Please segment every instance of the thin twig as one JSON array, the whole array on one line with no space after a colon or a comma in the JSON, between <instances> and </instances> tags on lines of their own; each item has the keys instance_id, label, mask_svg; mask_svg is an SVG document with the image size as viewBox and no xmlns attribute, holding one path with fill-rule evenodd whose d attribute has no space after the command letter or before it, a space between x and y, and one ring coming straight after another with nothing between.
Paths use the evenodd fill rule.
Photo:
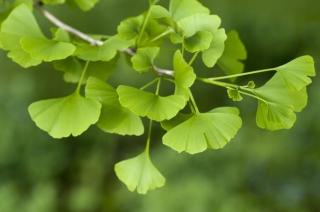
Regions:
<instances>
[{"instance_id":1,"label":"thin twig","mask_svg":"<svg viewBox=\"0 0 320 212\"><path fill-rule=\"evenodd\" d=\"M101 40L97 40L82 32L76 29L65 23L59 19L51 13L42 7L42 3L41 2L36 5L46 19L52 23L52 24L61 29L68 32L73 35L80 38L88 43L93 46L101 46L105 43ZM165 69L154 66L153 68L156 73L160 76L166 75L172 77L174 77L174 71L172 70ZM123 52L133 57L136 53L134 49L129 48L122 51Z\"/></svg>"}]
</instances>

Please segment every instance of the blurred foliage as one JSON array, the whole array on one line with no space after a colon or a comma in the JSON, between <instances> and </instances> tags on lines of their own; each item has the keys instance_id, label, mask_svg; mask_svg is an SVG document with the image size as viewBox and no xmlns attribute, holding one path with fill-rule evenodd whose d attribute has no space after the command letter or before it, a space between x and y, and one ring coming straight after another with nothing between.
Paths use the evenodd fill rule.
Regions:
<instances>
[{"instance_id":1,"label":"blurred foliage","mask_svg":"<svg viewBox=\"0 0 320 212\"><path fill-rule=\"evenodd\" d=\"M237 138L224 149L217 151L210 151L194 156L176 153L161 145L160 136L161 132L159 125L153 143L154 162L167 177L167 185L163 188L143 196L128 192L126 188L116 180L113 170L114 163L129 156L136 155L142 147L142 139L130 137L123 138L102 133L93 127L82 137L54 140L34 126L27 114L26 108L32 101L49 96L54 97L69 93L71 87L63 86L61 73L53 71L52 67L45 65L29 70L25 70L12 63L1 51L0 59L0 212L49 212L61 211L84 212L104 211L127 212L173 212L178 211L191 212L222 211L220 212L246 211L320 211L320 141L320 126L318 122L320 115L320 88L319 77L315 78L310 90L309 107L299 115L297 124L291 131L267 132L256 128L254 117L255 105L253 101L247 100L240 105L244 119L244 127ZM237 29L248 49L249 59L246 65L248 70L282 64L299 55L312 54L319 63L320 49L320 2L315 0L271 0L267 1L239 0L205 0L204 3L221 16L227 29ZM53 12L62 19L74 26L87 32L113 34L119 21L125 17L137 14L147 6L147 1L111 0L102 0L94 10L83 14L80 10L63 7L52 8ZM196 93L204 108L214 103L217 107L228 100L224 90L198 85ZM139 81L130 75L126 75L128 67L120 64L117 68L121 73L112 81ZM164 57L161 64L169 66L170 62ZM44 26L49 24L39 15L39 19ZM199 64L198 69L204 69Z\"/></svg>"}]
</instances>

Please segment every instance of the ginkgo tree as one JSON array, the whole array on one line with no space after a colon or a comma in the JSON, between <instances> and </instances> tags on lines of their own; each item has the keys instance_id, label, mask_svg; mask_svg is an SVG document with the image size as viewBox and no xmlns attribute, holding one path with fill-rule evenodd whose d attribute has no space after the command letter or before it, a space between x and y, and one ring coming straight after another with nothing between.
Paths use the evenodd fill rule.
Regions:
<instances>
[{"instance_id":1,"label":"ginkgo tree","mask_svg":"<svg viewBox=\"0 0 320 212\"><path fill-rule=\"evenodd\" d=\"M150 154L150 144L152 140L152 127L155 122L159 123L165 132L162 139L164 145L180 153L198 154L208 149L221 149L235 137L242 125L239 108L224 106L205 111L200 111L191 90L196 81L211 85L225 88L227 96L235 102L240 102L246 97L255 99L257 103L256 122L258 127L271 131L292 128L296 120L297 113L303 110L307 104L307 86L312 83L311 78L316 75L312 56L302 56L277 67L244 72L244 62L248 56L245 47L236 31L227 32L221 25L221 20L219 16L211 13L209 9L197 0L171 0L168 7L161 5L158 0L149 0L149 8L139 15L125 19L118 25L117 34L110 36L99 35L91 36L72 27L59 19L47 10L46 7L62 4L77 6L83 11L90 10L99 0L44 0L40 1L24 0L17 0L2 3L0 35L0 46L11 60L23 67L28 68L49 61L54 68L62 73L65 82L75 84L75 90L67 96L38 101L31 104L28 109L31 118L38 127L56 139L72 136L78 136L84 133L90 126L95 125L104 132L121 135L140 136L146 133L146 147L141 153L134 157L115 164L115 172L118 178L132 191L144 194L165 184L165 178L152 162ZM113 71L113 67L118 63L120 53L128 58L127 62L138 74L154 73L154 79L139 87L121 84L114 87L107 82ZM172 67L163 68L155 62L161 51L165 51L163 41L171 43L176 49L172 57ZM207 78L201 77L192 66L196 60L210 68L217 67L222 70L223 76ZM273 72L272 77L261 86L257 86L250 78L246 84L236 84L236 78L266 73ZM39 13L51 22L51 37L45 36L35 17L35 13ZM174 89L171 94L161 96L162 82L172 83ZM149 126L144 126L143 119L149 120Z\"/></svg>"}]
</instances>

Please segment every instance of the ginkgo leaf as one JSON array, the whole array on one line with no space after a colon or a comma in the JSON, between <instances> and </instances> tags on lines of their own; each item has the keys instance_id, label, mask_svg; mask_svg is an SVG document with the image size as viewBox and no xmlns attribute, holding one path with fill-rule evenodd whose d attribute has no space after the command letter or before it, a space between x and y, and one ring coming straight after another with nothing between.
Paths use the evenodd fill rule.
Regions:
<instances>
[{"instance_id":1,"label":"ginkgo leaf","mask_svg":"<svg viewBox=\"0 0 320 212\"><path fill-rule=\"evenodd\" d=\"M119 36L114 36L105 41L102 46L93 46L89 44L85 44L85 43L79 45L76 50L75 55L81 59L88 61L109 61L115 57L117 55L118 51L121 51L128 48L129 47L133 44L132 41L124 40L119 38Z\"/></svg>"},{"instance_id":2,"label":"ginkgo leaf","mask_svg":"<svg viewBox=\"0 0 320 212\"><path fill-rule=\"evenodd\" d=\"M34 103L29 106L28 110L30 115L32 119L36 124L39 128L49 133L52 137L57 138L61 138L71 136L78 136L87 130L91 125L95 124L98 120L100 115L101 105L98 101L92 99L88 99L81 96L77 92L71 95L66 97L46 100L39 101Z\"/></svg>"},{"instance_id":3,"label":"ginkgo leaf","mask_svg":"<svg viewBox=\"0 0 320 212\"><path fill-rule=\"evenodd\" d=\"M302 56L300 57L295 59L284 65L277 67L276 69L281 77L283 78L289 88L294 89L299 91L300 90L311 83L313 81L309 78L315 76L315 70L314 61L312 57L310 56Z\"/></svg>"},{"instance_id":4,"label":"ginkgo leaf","mask_svg":"<svg viewBox=\"0 0 320 212\"><path fill-rule=\"evenodd\" d=\"M227 34L227 39L225 42L225 46L223 54L219 60L218 63L219 67L228 75L242 73L244 69L244 65L242 61L246 59L247 59L247 53L245 47L242 42L237 32L236 31L232 31L228 33Z\"/></svg>"},{"instance_id":5,"label":"ginkgo leaf","mask_svg":"<svg viewBox=\"0 0 320 212\"><path fill-rule=\"evenodd\" d=\"M161 122L161 126L164 130L168 131L180 124L187 120L191 117L192 117L193 114L190 114L178 113L178 115L173 118L169 120L166 120Z\"/></svg>"},{"instance_id":6,"label":"ginkgo leaf","mask_svg":"<svg viewBox=\"0 0 320 212\"><path fill-rule=\"evenodd\" d=\"M98 79L91 77L88 80L86 88L86 97L96 99L102 103L102 109L100 118L97 124L100 129L104 131L109 133L113 133L123 135L141 135L144 131L144 127L140 117L136 115L127 109L121 106L118 99L118 95L116 91L113 87Z\"/></svg>"},{"instance_id":7,"label":"ginkgo leaf","mask_svg":"<svg viewBox=\"0 0 320 212\"><path fill-rule=\"evenodd\" d=\"M139 72L144 72L149 70L153 68L153 64L156 57L159 53L160 49L159 47L144 47L138 49L136 54L131 58L132 65L135 70Z\"/></svg>"},{"instance_id":8,"label":"ginkgo leaf","mask_svg":"<svg viewBox=\"0 0 320 212\"><path fill-rule=\"evenodd\" d=\"M221 19L216 15L200 14L195 14L191 16L189 16L178 21L178 26L182 29L184 37L188 37L192 36L198 32L203 31L205 31L213 33L217 31L221 23Z\"/></svg>"},{"instance_id":9,"label":"ginkgo leaf","mask_svg":"<svg viewBox=\"0 0 320 212\"><path fill-rule=\"evenodd\" d=\"M19 50L12 50L8 53L8 57L10 58L24 68L27 68L32 66L36 66L40 64L41 64L42 61L38 59L31 57L31 55L21 49Z\"/></svg>"},{"instance_id":10,"label":"ginkgo leaf","mask_svg":"<svg viewBox=\"0 0 320 212\"><path fill-rule=\"evenodd\" d=\"M196 79L196 76L192 67L187 63L183 57L181 52L178 50L177 50L174 55L174 65L173 63L174 68L175 80L176 86L183 88L189 88L192 86Z\"/></svg>"},{"instance_id":11,"label":"ginkgo leaf","mask_svg":"<svg viewBox=\"0 0 320 212\"><path fill-rule=\"evenodd\" d=\"M206 113L199 113L195 114L185 121L170 130L164 135L163 139L163 143L173 149L179 152L183 152L184 151L188 153L193 154L199 153L204 151L208 148L214 149L218 149L222 148L236 135L242 124L241 118L239 116L239 112L237 108L223 107L225 108L217 108Z\"/></svg>"},{"instance_id":12,"label":"ginkgo leaf","mask_svg":"<svg viewBox=\"0 0 320 212\"><path fill-rule=\"evenodd\" d=\"M72 55L76 49L74 45L70 43L51 40L44 38L43 39L39 38L27 37L23 37L20 41L22 48L34 58L48 62L50 62L56 60L61 60L66 58Z\"/></svg>"},{"instance_id":13,"label":"ginkgo leaf","mask_svg":"<svg viewBox=\"0 0 320 212\"><path fill-rule=\"evenodd\" d=\"M208 49L209 48L213 38L213 36L211 32L204 31L200 31L190 37L185 39L184 41L184 45L186 50L192 53L203 51Z\"/></svg>"},{"instance_id":14,"label":"ginkgo leaf","mask_svg":"<svg viewBox=\"0 0 320 212\"><path fill-rule=\"evenodd\" d=\"M8 56L10 58L17 63L26 68L28 67L37 65L41 63L41 60L34 58L22 49L20 45L20 39L26 36L33 37L41 39L41 38L45 38L40 29L29 7L24 4L20 4L22 5L17 6L1 24L0 33L0 40L2 48L9 51Z\"/></svg>"},{"instance_id":15,"label":"ginkgo leaf","mask_svg":"<svg viewBox=\"0 0 320 212\"><path fill-rule=\"evenodd\" d=\"M154 165L151 160L148 152L144 151L143 153L133 158L129 159L119 162L115 165L115 172L118 178L127 186L128 190L132 192L136 190L140 194L146 194L150 190L162 187L165 183L165 179L159 171Z\"/></svg>"},{"instance_id":16,"label":"ginkgo leaf","mask_svg":"<svg viewBox=\"0 0 320 212\"><path fill-rule=\"evenodd\" d=\"M81 10L86 11L87 11L93 8L99 1L100 0L72 0L74 3L78 5Z\"/></svg>"},{"instance_id":17,"label":"ginkgo leaf","mask_svg":"<svg viewBox=\"0 0 320 212\"><path fill-rule=\"evenodd\" d=\"M135 17L131 17L121 22L117 29L119 37L123 39L130 40L135 39L138 35L139 37L140 29L141 27L144 19L142 15Z\"/></svg>"},{"instance_id":18,"label":"ginkgo leaf","mask_svg":"<svg viewBox=\"0 0 320 212\"><path fill-rule=\"evenodd\" d=\"M129 86L124 86L122 85L117 88L117 91L121 105L125 107L134 113L138 115L143 117L147 117L152 120L159 121L167 120L173 118L179 111L185 107L186 101L184 96L180 95L172 95L164 97Z\"/></svg>"},{"instance_id":19,"label":"ginkgo leaf","mask_svg":"<svg viewBox=\"0 0 320 212\"><path fill-rule=\"evenodd\" d=\"M156 19L165 18L169 18L171 16L168 10L165 8L159 5L152 5L150 9L151 10L150 15L151 13L150 17Z\"/></svg>"},{"instance_id":20,"label":"ginkgo leaf","mask_svg":"<svg viewBox=\"0 0 320 212\"><path fill-rule=\"evenodd\" d=\"M259 88L254 89L254 93L260 98L258 106L256 119L258 127L270 130L288 129L292 127L296 120L296 116L295 112L299 112L306 106L308 97L307 96L306 88L304 88L299 91L293 90L288 87L287 83L278 71L265 85Z\"/></svg>"},{"instance_id":21,"label":"ginkgo leaf","mask_svg":"<svg viewBox=\"0 0 320 212\"><path fill-rule=\"evenodd\" d=\"M66 0L43 0L41 1L45 4L61 4L65 3Z\"/></svg>"},{"instance_id":22,"label":"ginkgo leaf","mask_svg":"<svg viewBox=\"0 0 320 212\"><path fill-rule=\"evenodd\" d=\"M242 95L241 94L238 90L233 89L229 89L227 90L228 96L229 98L236 102L242 101L243 99Z\"/></svg>"},{"instance_id":23,"label":"ginkgo leaf","mask_svg":"<svg viewBox=\"0 0 320 212\"><path fill-rule=\"evenodd\" d=\"M204 63L207 67L211 68L215 66L219 58L222 56L225 49L225 42L227 38L227 36L224 29L220 29L213 33L213 38L209 48L202 52L202 59Z\"/></svg>"},{"instance_id":24,"label":"ginkgo leaf","mask_svg":"<svg viewBox=\"0 0 320 212\"><path fill-rule=\"evenodd\" d=\"M210 13L209 9L204 6L197 0L171 0L170 3L169 7L169 11L173 19L177 21L182 19L196 14L208 14Z\"/></svg>"},{"instance_id":25,"label":"ginkgo leaf","mask_svg":"<svg viewBox=\"0 0 320 212\"><path fill-rule=\"evenodd\" d=\"M26 4L22 4L15 8L10 14L4 22L2 23L0 31L0 37L2 45L5 50L12 50L21 49L20 44L20 40L22 37L26 37L45 38L40 29L32 13Z\"/></svg>"}]
</instances>

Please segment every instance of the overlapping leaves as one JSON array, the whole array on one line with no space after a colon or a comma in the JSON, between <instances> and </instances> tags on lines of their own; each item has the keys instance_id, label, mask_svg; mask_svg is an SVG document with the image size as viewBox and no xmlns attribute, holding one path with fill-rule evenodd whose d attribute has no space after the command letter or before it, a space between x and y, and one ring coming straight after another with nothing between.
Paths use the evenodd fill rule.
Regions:
<instances>
[{"instance_id":1,"label":"overlapping leaves","mask_svg":"<svg viewBox=\"0 0 320 212\"><path fill-rule=\"evenodd\" d=\"M71 55L72 55L75 50L75 46L70 43L51 40L45 37L42 33L29 7L24 4L22 4L13 10L4 22L2 23L0 31L0 39L2 48L9 51L8 55L11 59L19 64L24 67L34 66L39 64L43 61L49 62L54 60L58 60L66 58Z\"/></svg>"}]
</instances>

